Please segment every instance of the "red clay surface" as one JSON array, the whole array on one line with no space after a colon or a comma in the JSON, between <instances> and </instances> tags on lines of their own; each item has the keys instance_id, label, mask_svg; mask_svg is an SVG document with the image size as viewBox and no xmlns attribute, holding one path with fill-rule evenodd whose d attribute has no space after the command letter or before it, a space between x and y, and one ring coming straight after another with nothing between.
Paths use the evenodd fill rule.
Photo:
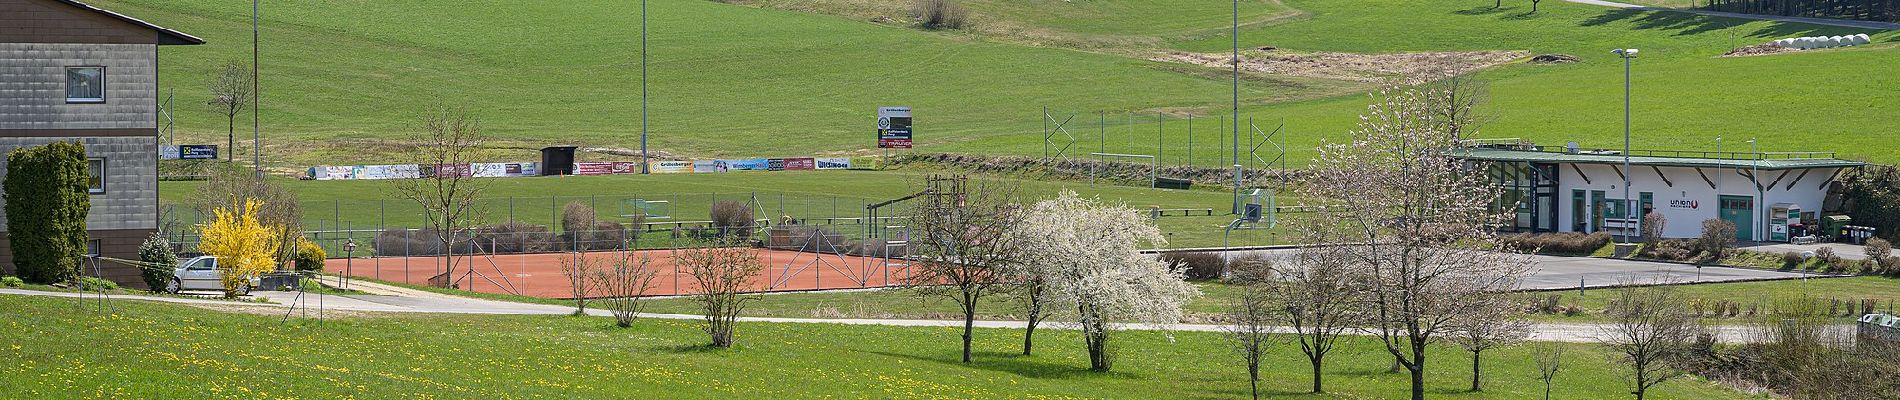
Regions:
<instances>
[{"instance_id":1,"label":"red clay surface","mask_svg":"<svg viewBox=\"0 0 1900 400\"><path fill-rule=\"evenodd\" d=\"M766 270L752 280L753 291L794 291L878 287L902 284L904 270L899 265L886 269L884 259L761 249L757 251ZM561 260L579 256L597 259L605 263L612 253L551 253L535 254L456 256L455 278L459 286L478 292L522 295L549 298L573 298L567 275L561 271ZM427 286L430 277L440 274L443 257L418 256L326 260L326 272ZM696 288L691 278L675 268L671 250L636 251L636 256L651 257L651 266L658 269L650 296L693 294Z\"/></svg>"}]
</instances>

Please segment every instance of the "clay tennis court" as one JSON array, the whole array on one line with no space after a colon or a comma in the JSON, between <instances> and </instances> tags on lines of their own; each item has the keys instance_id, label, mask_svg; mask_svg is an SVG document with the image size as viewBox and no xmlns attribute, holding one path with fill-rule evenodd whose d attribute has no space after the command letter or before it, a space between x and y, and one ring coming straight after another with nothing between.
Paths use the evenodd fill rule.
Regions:
<instances>
[{"instance_id":1,"label":"clay tennis court","mask_svg":"<svg viewBox=\"0 0 1900 400\"><path fill-rule=\"evenodd\" d=\"M904 271L899 260L892 260L889 268L884 259L780 250L755 249L766 269L753 280L753 291L768 292L881 287L901 284ZM557 253L457 256L455 279L461 287L478 292L522 295L549 298L573 298L567 275L561 271L562 260L588 256L606 263L614 255L608 252ZM440 273L442 257L433 256L327 259L326 272L427 286L430 278ZM658 271L648 295L659 296L695 293L695 286L691 278L674 266L671 250L647 250L634 252L635 256L650 257L652 266Z\"/></svg>"}]
</instances>

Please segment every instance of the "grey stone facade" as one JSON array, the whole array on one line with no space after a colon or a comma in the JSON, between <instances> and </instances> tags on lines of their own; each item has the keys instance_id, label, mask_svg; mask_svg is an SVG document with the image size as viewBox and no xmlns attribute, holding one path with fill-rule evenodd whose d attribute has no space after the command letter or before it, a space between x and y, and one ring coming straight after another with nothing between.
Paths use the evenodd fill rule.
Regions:
<instances>
[{"instance_id":1,"label":"grey stone facade","mask_svg":"<svg viewBox=\"0 0 1900 400\"><path fill-rule=\"evenodd\" d=\"M157 156L156 137L88 137L46 138L0 137L0 155L20 147L43 145L56 141L78 141L85 145L87 158L104 158L107 167L104 193L91 195L91 208L87 220L87 230L157 229L157 183L156 168ZM0 179L4 179L5 159L0 156ZM0 231L4 231L5 221L4 211L0 211ZM4 205L4 199L0 199L0 205Z\"/></svg>"},{"instance_id":2,"label":"grey stone facade","mask_svg":"<svg viewBox=\"0 0 1900 400\"><path fill-rule=\"evenodd\" d=\"M155 44L12 43L0 43L0 129L127 129L156 127L157 59ZM105 102L93 104L68 104L65 91L66 67L103 66L105 71Z\"/></svg>"}]
</instances>

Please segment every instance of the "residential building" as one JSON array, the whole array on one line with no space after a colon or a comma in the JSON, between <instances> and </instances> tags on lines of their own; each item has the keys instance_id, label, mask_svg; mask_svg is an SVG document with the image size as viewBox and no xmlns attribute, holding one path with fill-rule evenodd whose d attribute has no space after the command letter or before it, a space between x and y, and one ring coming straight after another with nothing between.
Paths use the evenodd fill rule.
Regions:
<instances>
[{"instance_id":1,"label":"residential building","mask_svg":"<svg viewBox=\"0 0 1900 400\"><path fill-rule=\"evenodd\" d=\"M57 141L77 141L85 146L91 180L91 207L87 220L89 253L135 260L139 244L158 228L157 166L158 152L158 46L203 44L199 38L74 0L0 0L0 154L20 147L42 145ZM100 265L102 275L123 285L143 287L136 267L120 264ZM11 249L4 230L5 213L0 211L0 268L10 274L14 268ZM0 157L0 179L4 179L4 157Z\"/></svg>"}]
</instances>

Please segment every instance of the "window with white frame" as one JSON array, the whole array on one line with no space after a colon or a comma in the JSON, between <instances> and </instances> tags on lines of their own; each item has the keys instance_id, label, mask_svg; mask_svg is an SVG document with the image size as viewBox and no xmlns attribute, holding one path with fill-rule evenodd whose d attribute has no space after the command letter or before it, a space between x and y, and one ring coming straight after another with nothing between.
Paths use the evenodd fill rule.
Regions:
<instances>
[{"instance_id":1,"label":"window with white frame","mask_svg":"<svg viewBox=\"0 0 1900 400\"><path fill-rule=\"evenodd\" d=\"M107 163L105 158L89 158L87 165L88 193L93 194L99 194L104 193L106 188L105 181L105 173L107 169Z\"/></svg>"},{"instance_id":2,"label":"window with white frame","mask_svg":"<svg viewBox=\"0 0 1900 400\"><path fill-rule=\"evenodd\" d=\"M86 67L66 67L66 89L67 103L103 103L105 99L105 67L90 66Z\"/></svg>"}]
</instances>

